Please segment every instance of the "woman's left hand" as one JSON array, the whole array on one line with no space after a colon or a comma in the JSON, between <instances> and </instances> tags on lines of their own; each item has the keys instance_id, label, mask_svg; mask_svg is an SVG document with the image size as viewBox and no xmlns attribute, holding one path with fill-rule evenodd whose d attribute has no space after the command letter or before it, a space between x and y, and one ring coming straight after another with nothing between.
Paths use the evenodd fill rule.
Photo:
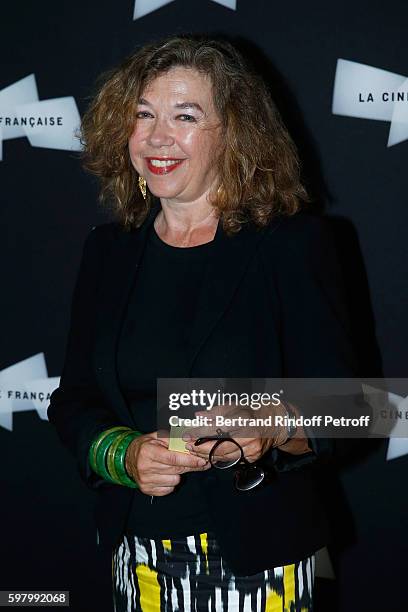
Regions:
<instances>
[{"instance_id":1,"label":"woman's left hand","mask_svg":"<svg viewBox=\"0 0 408 612\"><path fill-rule=\"evenodd\" d=\"M228 436L235 439L242 448L246 459L250 462L256 461L273 446L286 441L286 429L282 433L282 428L259 428L252 426L235 427L227 432ZM196 446L194 444L198 438L214 437L217 432L216 427L202 427L200 428L193 428L184 434L183 438L186 442L186 449L196 456L202 457L208 460L209 454L217 439L213 439ZM254 412L245 410L234 406L217 406L212 409L210 414L204 411L195 413L195 416L202 417L207 417L211 416L213 420L218 414L228 418L241 417L254 418ZM231 460L239 457L239 450L235 444L226 442L219 447L214 458L218 460Z\"/></svg>"}]
</instances>

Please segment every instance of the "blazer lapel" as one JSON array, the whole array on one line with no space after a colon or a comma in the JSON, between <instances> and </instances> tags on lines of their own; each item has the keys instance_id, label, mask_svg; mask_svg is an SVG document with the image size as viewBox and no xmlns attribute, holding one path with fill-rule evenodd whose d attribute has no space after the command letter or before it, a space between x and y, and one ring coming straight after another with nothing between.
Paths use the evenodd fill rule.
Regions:
<instances>
[{"instance_id":1,"label":"blazer lapel","mask_svg":"<svg viewBox=\"0 0 408 612\"><path fill-rule=\"evenodd\" d=\"M95 339L94 362L94 367L99 385L124 423L134 419L120 388L116 364L117 347L122 323L131 290L141 258L149 230L160 208L160 203L157 199L152 206L146 219L141 227L126 233L121 233L111 253L107 267L104 273L104 280L100 296L100 307L97 312Z\"/></svg>"},{"instance_id":2,"label":"blazer lapel","mask_svg":"<svg viewBox=\"0 0 408 612\"><path fill-rule=\"evenodd\" d=\"M227 236L219 222L216 234L214 247L211 251L210 260L203 279L198 300L190 338L191 351L187 377L192 377L191 372L200 349L228 307L239 284L253 256L260 241L265 234L265 229L256 229L252 224L244 225L238 233L232 236Z\"/></svg>"}]
</instances>

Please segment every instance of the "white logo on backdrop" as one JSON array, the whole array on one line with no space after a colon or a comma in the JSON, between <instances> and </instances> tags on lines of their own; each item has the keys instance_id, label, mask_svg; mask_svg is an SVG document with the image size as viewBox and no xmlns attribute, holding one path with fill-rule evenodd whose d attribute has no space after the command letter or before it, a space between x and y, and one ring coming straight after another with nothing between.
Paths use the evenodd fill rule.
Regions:
<instances>
[{"instance_id":1,"label":"white logo on backdrop","mask_svg":"<svg viewBox=\"0 0 408 612\"><path fill-rule=\"evenodd\" d=\"M390 122L390 127L387 146L390 147L408 139L408 77L367 65L338 58L335 77L332 110L333 114L345 116Z\"/></svg>"},{"instance_id":2,"label":"white logo on backdrop","mask_svg":"<svg viewBox=\"0 0 408 612\"><path fill-rule=\"evenodd\" d=\"M406 422L403 417L408 414L408 396L404 397L392 392L382 390L363 383L364 398L375 410L379 414L384 410L389 414L394 416L393 427L391 428L386 459L391 460L408 454L408 438L402 437L406 431ZM397 418L400 414L402 418Z\"/></svg>"},{"instance_id":3,"label":"white logo on backdrop","mask_svg":"<svg viewBox=\"0 0 408 612\"><path fill-rule=\"evenodd\" d=\"M2 160L2 141L15 138L27 137L32 146L52 149L67 150L80 150L81 146L79 140L75 135L80 123L80 117L75 100L72 96L39 101L38 92L34 73L0 91L0 160Z\"/></svg>"},{"instance_id":4,"label":"white logo on backdrop","mask_svg":"<svg viewBox=\"0 0 408 612\"><path fill-rule=\"evenodd\" d=\"M175 0L135 0L134 9L133 20L140 18L170 3ZM236 11L236 0L211 0L221 5Z\"/></svg>"},{"instance_id":5,"label":"white logo on backdrop","mask_svg":"<svg viewBox=\"0 0 408 612\"><path fill-rule=\"evenodd\" d=\"M12 432L13 426L13 413L18 412L36 410L39 416L43 420L47 420L47 411L50 395L59 385L60 378L56 377L48 378L47 369L43 352L42 352L0 371L0 425Z\"/></svg>"}]
</instances>

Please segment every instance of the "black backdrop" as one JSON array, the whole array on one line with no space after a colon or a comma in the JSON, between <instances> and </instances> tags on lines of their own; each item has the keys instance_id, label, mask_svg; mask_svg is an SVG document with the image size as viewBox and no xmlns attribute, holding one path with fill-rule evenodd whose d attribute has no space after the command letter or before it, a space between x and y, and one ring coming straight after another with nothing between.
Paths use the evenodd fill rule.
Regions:
<instances>
[{"instance_id":1,"label":"black backdrop","mask_svg":"<svg viewBox=\"0 0 408 612\"><path fill-rule=\"evenodd\" d=\"M408 335L407 237L406 166L408 141L387 148L389 122L342 116L331 113L336 62L340 58L403 75L408 71L407 42L408 9L405 2L299 2L283 4L274 0L237 0L235 10L210 0L176 0L134 21L134 0L84 2L53 1L27 2L1 3L1 35L0 116L5 116L2 90L34 72L41 101L73 95L80 114L84 111L97 74L114 65L137 45L165 35L184 31L224 33L250 54L268 79L283 114L302 153L308 185L334 223L347 276L350 302L354 314L356 344L365 360L367 374L378 375L382 367L386 377L405 377L407 369ZM1 207L2 315L0 378L0 440L2 452L2 543L0 589L70 589L73 611L103 609L110 592L100 590L95 530L92 518L93 494L80 483L73 460L60 446L50 425L33 407L46 407L46 401L21 405L7 401L32 378L42 377L20 363L34 356L45 357L48 378L61 375L71 296L84 237L92 226L110 219L97 205L97 183L83 172L75 152L31 146L26 137L4 140L0 168L2 203ZM408 459L405 455L387 461L388 442L384 441L363 461L343 473L342 482L354 522L355 540L342 554L337 568L339 609L345 612L408 609L404 574L408 501L405 473ZM333 599L324 609L331 612L337 609Z\"/></svg>"}]
</instances>

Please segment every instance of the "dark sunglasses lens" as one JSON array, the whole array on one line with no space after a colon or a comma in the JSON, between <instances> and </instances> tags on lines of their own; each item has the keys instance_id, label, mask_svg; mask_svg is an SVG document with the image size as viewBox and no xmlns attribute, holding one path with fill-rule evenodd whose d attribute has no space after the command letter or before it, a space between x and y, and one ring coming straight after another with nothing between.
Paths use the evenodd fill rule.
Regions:
<instances>
[{"instance_id":1,"label":"dark sunglasses lens","mask_svg":"<svg viewBox=\"0 0 408 612\"><path fill-rule=\"evenodd\" d=\"M212 466L218 469L227 469L234 466L240 462L242 456L242 452L241 448L235 441L231 440L227 440L218 442L211 452L209 458ZM236 451L232 457L228 457L222 458L219 456L225 451L229 449L230 453L232 449L231 446L233 443L236 447ZM228 447L226 446L228 443Z\"/></svg>"},{"instance_id":2,"label":"dark sunglasses lens","mask_svg":"<svg viewBox=\"0 0 408 612\"><path fill-rule=\"evenodd\" d=\"M245 466L245 468L237 470L235 477L235 485L238 490L243 491L248 491L252 489L258 485L263 481L265 477L265 473L263 469L258 465L252 466Z\"/></svg>"}]
</instances>

